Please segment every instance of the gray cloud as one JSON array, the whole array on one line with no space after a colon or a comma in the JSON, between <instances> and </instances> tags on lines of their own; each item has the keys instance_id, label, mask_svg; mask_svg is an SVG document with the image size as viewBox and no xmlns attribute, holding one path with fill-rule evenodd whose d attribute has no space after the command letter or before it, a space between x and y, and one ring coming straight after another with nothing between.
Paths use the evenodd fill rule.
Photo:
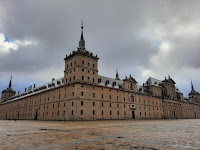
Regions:
<instances>
[{"instance_id":1,"label":"gray cloud","mask_svg":"<svg viewBox=\"0 0 200 150\"><path fill-rule=\"evenodd\" d=\"M29 41L37 41L37 45L20 46L16 52L12 50L6 54L0 53L0 75L5 82L0 88L1 91L5 87L11 73L16 76L16 87L22 89L22 86L30 84L30 80L39 84L49 81L53 77L58 77L63 76L64 64L63 58L73 50L77 48L80 35L80 21L84 19L85 25L84 34L87 49L100 56L99 65L99 74L114 77L116 67L119 68L121 78L123 78L131 73L141 85L146 80L148 76L152 76L162 79L169 74L173 76L181 90L182 90L186 96L190 89L189 78L192 78L197 83L200 70L199 56L200 56L199 46L200 32L197 30L200 24L199 15L200 6L198 1L157 1L153 0L145 1L136 1L128 0L123 2L118 0L102 1L84 0L86 1L72 0L67 1L63 0L55 1L51 0L35 1L20 0L16 1L7 1L5 0L0 2L1 13L0 18L0 31L12 40ZM161 50L167 43L171 46L169 50ZM195 84L197 88L200 88L199 84Z\"/></svg>"}]
</instances>

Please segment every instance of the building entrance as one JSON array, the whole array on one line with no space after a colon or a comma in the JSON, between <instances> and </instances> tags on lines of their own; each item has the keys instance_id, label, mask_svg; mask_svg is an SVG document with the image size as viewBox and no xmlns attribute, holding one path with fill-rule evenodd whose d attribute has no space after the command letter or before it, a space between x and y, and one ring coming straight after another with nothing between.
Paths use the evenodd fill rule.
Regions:
<instances>
[{"instance_id":1,"label":"building entrance","mask_svg":"<svg viewBox=\"0 0 200 150\"><path fill-rule=\"evenodd\" d=\"M136 112L132 111L132 119L135 119L135 113Z\"/></svg>"}]
</instances>

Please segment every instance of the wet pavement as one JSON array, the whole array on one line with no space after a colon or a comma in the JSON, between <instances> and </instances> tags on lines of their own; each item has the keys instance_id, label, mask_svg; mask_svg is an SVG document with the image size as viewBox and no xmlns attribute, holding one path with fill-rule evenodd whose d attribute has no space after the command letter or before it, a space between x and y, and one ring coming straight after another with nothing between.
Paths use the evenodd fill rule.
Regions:
<instances>
[{"instance_id":1,"label":"wet pavement","mask_svg":"<svg viewBox=\"0 0 200 150\"><path fill-rule=\"evenodd\" d=\"M129 149L151 150L166 149L181 149L179 150L185 149L200 150L200 119L193 120L193 119L186 120L130 120L86 121L20 121L16 121L0 120L0 150L19 150L23 149L32 150L54 150L77 149L96 149L102 150Z\"/></svg>"}]
</instances>

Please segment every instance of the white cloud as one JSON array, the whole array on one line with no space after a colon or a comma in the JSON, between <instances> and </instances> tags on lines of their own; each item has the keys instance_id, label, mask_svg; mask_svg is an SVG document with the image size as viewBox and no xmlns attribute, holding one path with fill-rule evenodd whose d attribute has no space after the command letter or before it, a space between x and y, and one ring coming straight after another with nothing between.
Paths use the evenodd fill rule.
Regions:
<instances>
[{"instance_id":1,"label":"white cloud","mask_svg":"<svg viewBox=\"0 0 200 150\"><path fill-rule=\"evenodd\" d=\"M16 51L17 50L18 50L20 46L26 46L33 45L37 45L37 42L30 41L26 40L22 41L18 40L15 40L11 42L5 41L6 39L5 35L2 33L0 33L0 54L1 52L4 53L8 53L12 50Z\"/></svg>"},{"instance_id":2,"label":"white cloud","mask_svg":"<svg viewBox=\"0 0 200 150\"><path fill-rule=\"evenodd\" d=\"M19 46L17 44L10 42L5 41L6 38L5 38L4 34L0 33L0 52L6 53L10 53L9 52L11 49L15 51L17 50Z\"/></svg>"}]
</instances>

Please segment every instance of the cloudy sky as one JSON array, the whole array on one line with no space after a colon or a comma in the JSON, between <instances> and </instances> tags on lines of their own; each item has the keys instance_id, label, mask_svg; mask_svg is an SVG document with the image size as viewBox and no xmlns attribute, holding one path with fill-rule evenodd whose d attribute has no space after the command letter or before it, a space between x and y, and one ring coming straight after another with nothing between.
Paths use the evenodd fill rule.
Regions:
<instances>
[{"instance_id":1,"label":"cloudy sky","mask_svg":"<svg viewBox=\"0 0 200 150\"><path fill-rule=\"evenodd\" d=\"M140 85L147 80L149 76L162 80L169 75L176 81L176 85L186 96L190 90L190 78L192 79L196 90L200 92L200 28L200 20L199 16L200 12L200 1L196 0L185 1L161 0L139 0L141 1L128 0L124 1L120 0L98 0L58 0L0 0L0 91L8 87L9 80L12 73L13 77L13 89L23 91L24 88L34 84L39 85L43 84L49 81L53 78L61 78L64 74L64 57L77 48L80 37L80 26L81 20L84 20L84 36L87 49L100 57L99 62L99 74L113 78L117 67L119 71L120 79L131 74L137 80Z\"/></svg>"}]
</instances>

